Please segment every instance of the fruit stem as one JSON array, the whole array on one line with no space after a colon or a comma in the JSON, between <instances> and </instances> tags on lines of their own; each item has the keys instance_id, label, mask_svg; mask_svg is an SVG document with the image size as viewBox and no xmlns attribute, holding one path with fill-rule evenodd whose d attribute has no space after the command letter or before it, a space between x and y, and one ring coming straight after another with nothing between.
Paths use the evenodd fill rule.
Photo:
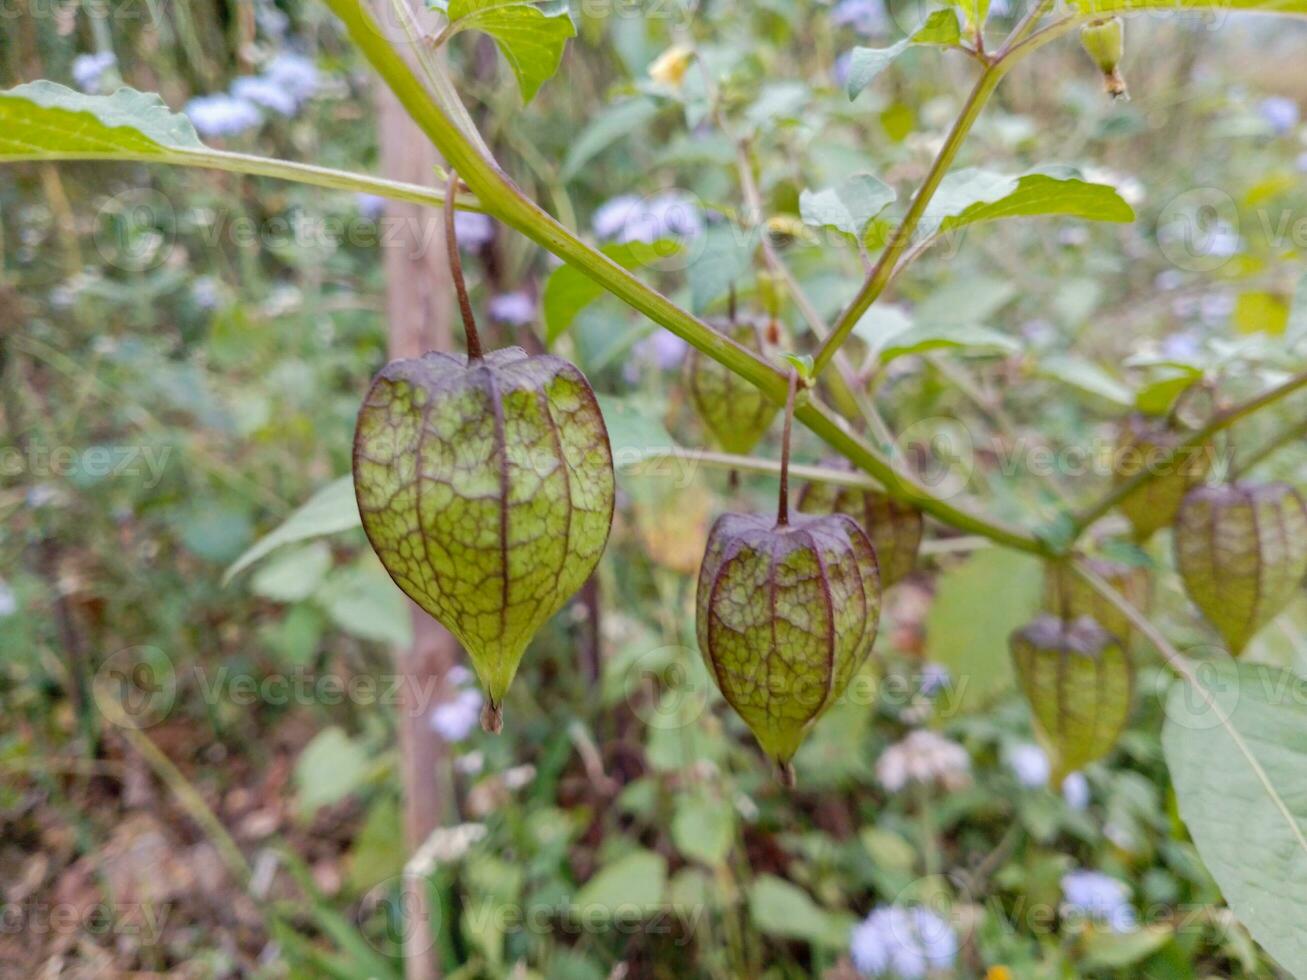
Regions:
<instances>
[{"instance_id":1,"label":"fruit stem","mask_svg":"<svg viewBox=\"0 0 1307 980\"><path fill-rule=\"evenodd\" d=\"M793 368L790 373L782 440L782 449L777 524L777 528L789 525L789 501L788 484L792 431L799 372Z\"/></svg>"},{"instance_id":2,"label":"fruit stem","mask_svg":"<svg viewBox=\"0 0 1307 980\"><path fill-rule=\"evenodd\" d=\"M444 207L447 252L451 273L465 330L468 363L482 359L483 353L463 272L455 223L455 203L460 183L457 173L451 169L447 185Z\"/></svg>"},{"instance_id":3,"label":"fruit stem","mask_svg":"<svg viewBox=\"0 0 1307 980\"><path fill-rule=\"evenodd\" d=\"M778 763L778 776L779 780L784 787L789 790L794 790L797 785L797 778L796 771L791 761Z\"/></svg>"}]
</instances>

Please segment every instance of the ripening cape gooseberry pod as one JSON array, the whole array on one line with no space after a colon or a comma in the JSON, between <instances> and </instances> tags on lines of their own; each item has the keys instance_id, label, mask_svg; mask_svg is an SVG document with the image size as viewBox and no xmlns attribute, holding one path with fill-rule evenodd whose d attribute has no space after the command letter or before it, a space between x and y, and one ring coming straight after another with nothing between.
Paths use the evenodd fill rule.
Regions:
<instances>
[{"instance_id":1,"label":"ripening cape gooseberry pod","mask_svg":"<svg viewBox=\"0 0 1307 980\"><path fill-rule=\"evenodd\" d=\"M718 443L729 453L742 455L750 453L774 421L778 407L758 389L715 360L694 348L686 358L685 383L695 410ZM757 321L745 318L738 321L715 325L720 332L756 353L766 356L773 348L767 335L768 327Z\"/></svg>"},{"instance_id":2,"label":"ripening cape gooseberry pod","mask_svg":"<svg viewBox=\"0 0 1307 980\"><path fill-rule=\"evenodd\" d=\"M1178 449L1186 435L1164 421L1134 414L1123 423L1112 459L1115 481L1122 484L1144 469L1152 477L1123 499L1118 505L1132 526L1136 540L1145 541L1161 528L1171 525L1186 493L1205 479L1211 467L1211 447L1209 443L1178 450L1174 458L1165 463L1160 462L1166 453Z\"/></svg>"},{"instance_id":3,"label":"ripening cape gooseberry pod","mask_svg":"<svg viewBox=\"0 0 1307 980\"><path fill-rule=\"evenodd\" d=\"M1067 620L1089 615L1109 633L1130 645L1137 632L1130 620L1111 602L1102 596L1079 575L1068 562L1055 562L1048 566L1045 584L1045 608L1052 614ZM1147 571L1142 567L1100 558L1085 559L1092 571L1108 583L1137 609L1145 612L1149 605L1150 580Z\"/></svg>"},{"instance_id":4,"label":"ripening cape gooseberry pod","mask_svg":"<svg viewBox=\"0 0 1307 980\"><path fill-rule=\"evenodd\" d=\"M518 347L482 354L464 287L453 234L452 203L457 186L451 177L446 209L452 271L468 332L469 357L435 352L389 364L376 376L358 416L353 455L354 482L363 527L374 550L397 585L459 640L469 655L489 698L482 724L498 731L499 707L531 638L594 571L606 544L613 516L615 483L611 450L604 420L589 382L573 364L554 356L529 356Z\"/></svg>"},{"instance_id":5,"label":"ripening cape gooseberry pod","mask_svg":"<svg viewBox=\"0 0 1307 980\"><path fill-rule=\"evenodd\" d=\"M724 514L711 529L697 585L697 637L707 668L726 700L751 729L764 751L777 762L788 785L794 783L790 762L811 727L843 693L871 650L879 620L881 589L875 552L869 538L852 518L844 514L789 517L787 488L789 435L794 381L783 446L779 515Z\"/></svg>"},{"instance_id":6,"label":"ripening cape gooseberry pod","mask_svg":"<svg viewBox=\"0 0 1307 980\"><path fill-rule=\"evenodd\" d=\"M1070 621L1044 614L1011 635L1010 644L1019 684L1030 706L1038 735L1053 759L1057 785L1068 774L1108 754L1126 725L1130 712L1134 672L1122 643L1087 615Z\"/></svg>"},{"instance_id":7,"label":"ripening cape gooseberry pod","mask_svg":"<svg viewBox=\"0 0 1307 980\"><path fill-rule=\"evenodd\" d=\"M1225 640L1232 655L1239 655L1253 636L1285 607L1307 575L1307 509L1299 492L1284 483L1264 485L1242 484L1196 488L1185 497L1174 528L1175 560L1190 599Z\"/></svg>"},{"instance_id":8,"label":"ripening cape gooseberry pod","mask_svg":"<svg viewBox=\"0 0 1307 980\"><path fill-rule=\"evenodd\" d=\"M915 565L924 532L924 518L919 510L876 491L813 482L806 485L800 493L798 508L801 513L819 514L842 513L853 517L866 533L872 544L878 561L882 588L889 588L910 573Z\"/></svg>"}]
</instances>

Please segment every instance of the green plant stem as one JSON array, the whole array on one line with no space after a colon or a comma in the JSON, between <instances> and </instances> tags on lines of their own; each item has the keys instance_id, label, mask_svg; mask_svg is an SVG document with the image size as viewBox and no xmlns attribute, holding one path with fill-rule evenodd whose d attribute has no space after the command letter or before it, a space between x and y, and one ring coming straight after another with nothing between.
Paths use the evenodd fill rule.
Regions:
<instances>
[{"instance_id":1,"label":"green plant stem","mask_svg":"<svg viewBox=\"0 0 1307 980\"><path fill-rule=\"evenodd\" d=\"M485 210L592 278L610 293L719 362L763 392L779 406L785 403L787 374L711 328L573 234L532 201L522 195L506 173L479 152L465 133L441 111L403 57L392 47L369 12L356 0L323 0L343 24L352 39L419 126L478 197ZM888 493L919 508L946 524L1022 551L1052 556L1054 548L1033 534L1001 524L938 497L913 477L898 470L885 455L851 432L831 410L812 397L796 410L796 418L837 452L879 480Z\"/></svg>"},{"instance_id":2,"label":"green plant stem","mask_svg":"<svg viewBox=\"0 0 1307 980\"><path fill-rule=\"evenodd\" d=\"M1154 465L1144 468L1129 479L1119 484L1073 520L1073 539L1077 539L1092 525L1130 495L1168 470L1170 464L1183 454L1208 441L1211 437L1264 408L1276 403L1307 386L1307 372L1303 372L1285 382L1242 404L1214 415L1207 423L1161 456Z\"/></svg>"},{"instance_id":3,"label":"green plant stem","mask_svg":"<svg viewBox=\"0 0 1307 980\"><path fill-rule=\"evenodd\" d=\"M647 463L662 460L677 460L740 472L746 472L767 475L780 475L781 464L774 460L703 450L677 447L650 453L631 466L631 471L638 474L640 467ZM869 490L881 490L881 485L866 474L858 471L791 463L789 470L792 477L820 483Z\"/></svg>"},{"instance_id":4,"label":"green plant stem","mask_svg":"<svg viewBox=\"0 0 1307 980\"><path fill-rule=\"evenodd\" d=\"M907 249L930 202L992 94L1015 62L1009 57L999 56L982 71L953 126L902 221L891 237L859 291L839 319L815 358L814 375L820 374L851 333L860 319L879 297L894 274L898 261Z\"/></svg>"},{"instance_id":5,"label":"green plant stem","mask_svg":"<svg viewBox=\"0 0 1307 980\"><path fill-rule=\"evenodd\" d=\"M419 185L352 173L319 166L252 155L211 149L193 150L166 148L163 153L132 155L118 152L41 154L41 160L134 162L216 170L238 174L269 177L332 189L375 194L383 197L435 207L443 207L444 195L438 191ZM460 210L480 212L484 210L474 197L464 196L457 202ZM24 157L6 156L4 162L21 162Z\"/></svg>"}]
</instances>

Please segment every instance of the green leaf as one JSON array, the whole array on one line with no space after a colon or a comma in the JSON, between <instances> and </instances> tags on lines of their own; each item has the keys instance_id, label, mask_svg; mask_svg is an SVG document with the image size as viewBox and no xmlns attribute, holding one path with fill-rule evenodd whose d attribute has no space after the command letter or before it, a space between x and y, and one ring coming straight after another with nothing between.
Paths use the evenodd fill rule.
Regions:
<instances>
[{"instance_id":1,"label":"green leaf","mask_svg":"<svg viewBox=\"0 0 1307 980\"><path fill-rule=\"evenodd\" d=\"M380 569L369 564L340 569L329 575L315 595L315 599L339 628L362 639L385 643L395 647L408 647L412 641L411 616L403 595Z\"/></svg>"},{"instance_id":2,"label":"green leaf","mask_svg":"<svg viewBox=\"0 0 1307 980\"><path fill-rule=\"evenodd\" d=\"M251 579L250 588L255 594L277 602L295 602L306 598L313 593L332 564L331 550L321 541L284 551L257 571Z\"/></svg>"},{"instance_id":3,"label":"green leaf","mask_svg":"<svg viewBox=\"0 0 1307 980\"><path fill-rule=\"evenodd\" d=\"M579 269L569 265L563 265L556 269L547 280L543 293L542 304L546 328L546 343L551 345L572 326L580 312L604 295L605 289ZM673 240L662 240L652 243L634 242L604 246L600 251L627 270L643 268L679 254L681 246Z\"/></svg>"},{"instance_id":4,"label":"green leaf","mask_svg":"<svg viewBox=\"0 0 1307 980\"><path fill-rule=\"evenodd\" d=\"M961 34L956 15L953 10L945 8L932 12L917 30L908 37L886 48L880 49L857 47L851 52L846 87L848 96L852 101L878 76L911 46L918 45L951 46L960 43Z\"/></svg>"},{"instance_id":5,"label":"green leaf","mask_svg":"<svg viewBox=\"0 0 1307 980\"><path fill-rule=\"evenodd\" d=\"M358 743L350 739L341 727L333 726L321 731L305 746L296 763L294 776L299 795L298 800L301 814L310 815L319 808L337 802L356 790L365 782L369 767L368 755Z\"/></svg>"},{"instance_id":6,"label":"green leaf","mask_svg":"<svg viewBox=\"0 0 1307 980\"><path fill-rule=\"evenodd\" d=\"M1038 373L1061 382L1088 394L1125 408L1131 407L1135 400L1134 392L1098 365L1075 355L1052 355L1043 359L1038 366Z\"/></svg>"},{"instance_id":7,"label":"green leaf","mask_svg":"<svg viewBox=\"0 0 1307 980\"><path fill-rule=\"evenodd\" d=\"M571 180L585 164L620 139L641 128L658 113L658 104L652 99L645 97L637 97L608 106L592 119L572 142L560 172L560 178L565 182Z\"/></svg>"},{"instance_id":8,"label":"green leaf","mask_svg":"<svg viewBox=\"0 0 1307 980\"><path fill-rule=\"evenodd\" d=\"M818 227L831 227L857 241L861 241L870 222L897 198L896 192L881 180L869 174L856 174L837 186L817 191L804 190L800 197L800 212L804 223Z\"/></svg>"},{"instance_id":9,"label":"green leaf","mask_svg":"<svg viewBox=\"0 0 1307 980\"><path fill-rule=\"evenodd\" d=\"M1021 345L1008 336L986 327L973 324L931 324L927 323L907 329L894 337L881 349L880 358L884 364L902 356L937 350L954 350L973 355L1011 354L1021 351Z\"/></svg>"},{"instance_id":10,"label":"green leaf","mask_svg":"<svg viewBox=\"0 0 1307 980\"><path fill-rule=\"evenodd\" d=\"M620 397L602 394L597 396L608 431L615 469L619 471L629 468L649 458L662 456L680 448L663 424L661 408L650 399L634 396Z\"/></svg>"},{"instance_id":11,"label":"green leaf","mask_svg":"<svg viewBox=\"0 0 1307 980\"><path fill-rule=\"evenodd\" d=\"M376 194L429 205L441 205L444 196L430 188L333 170L323 167L211 149L202 144L187 116L172 112L157 95L123 88L108 96L87 95L43 79L0 92L0 162L32 160L122 160L195 167L271 177L335 189ZM460 199L460 208L475 210L481 209L471 198Z\"/></svg>"},{"instance_id":12,"label":"green leaf","mask_svg":"<svg viewBox=\"0 0 1307 980\"><path fill-rule=\"evenodd\" d=\"M531 3L526 0L451 0L447 9L455 32L478 30L491 36L514 72L524 99L529 104L542 85L556 73L561 62L567 41L576 35L566 2Z\"/></svg>"},{"instance_id":13,"label":"green leaf","mask_svg":"<svg viewBox=\"0 0 1307 980\"><path fill-rule=\"evenodd\" d=\"M661 903L666 881L666 860L659 854L647 850L639 849L619 858L600 869L575 896L572 903L573 912L585 918L597 914L615 916L620 910L633 908L645 910L656 908Z\"/></svg>"},{"instance_id":14,"label":"green leaf","mask_svg":"<svg viewBox=\"0 0 1307 980\"><path fill-rule=\"evenodd\" d=\"M672 839L680 853L713 868L722 865L730 851L735 835L734 810L728 802L710 800L700 796L680 796L671 827Z\"/></svg>"},{"instance_id":15,"label":"green leaf","mask_svg":"<svg viewBox=\"0 0 1307 980\"><path fill-rule=\"evenodd\" d=\"M806 892L781 878L771 875L762 875L753 884L749 891L750 914L755 927L764 934L785 939L795 939L834 949L847 948L850 932L856 920L849 913L829 911L816 904Z\"/></svg>"},{"instance_id":16,"label":"green leaf","mask_svg":"<svg viewBox=\"0 0 1307 980\"><path fill-rule=\"evenodd\" d=\"M1086 15L1101 16L1118 13L1125 14L1152 10L1175 11L1194 10L1208 13L1224 10L1244 11L1290 15L1307 15L1307 0L1074 0L1073 6Z\"/></svg>"},{"instance_id":17,"label":"green leaf","mask_svg":"<svg viewBox=\"0 0 1307 980\"><path fill-rule=\"evenodd\" d=\"M1146 415L1160 416L1167 414L1180 396L1202 378L1202 371L1193 367L1168 366L1159 371L1159 376L1141 387L1137 392L1135 398L1135 405L1138 410Z\"/></svg>"},{"instance_id":18,"label":"green leaf","mask_svg":"<svg viewBox=\"0 0 1307 980\"><path fill-rule=\"evenodd\" d=\"M955 700L963 711L976 711L1013 686L1013 673L1009 649L1009 634L1027 622L1040 607L1043 588L1043 567L1036 558L1016 552L996 549L978 552L942 574L938 580L936 595L926 619L926 659L946 665L954 679Z\"/></svg>"},{"instance_id":19,"label":"green leaf","mask_svg":"<svg viewBox=\"0 0 1307 980\"><path fill-rule=\"evenodd\" d=\"M935 288L914 309L914 319L919 323L964 325L988 322L1019 295L1019 289L1010 280L972 274L959 276Z\"/></svg>"},{"instance_id":20,"label":"green leaf","mask_svg":"<svg viewBox=\"0 0 1307 980\"><path fill-rule=\"evenodd\" d=\"M1085 181L1074 169L1066 167L1043 167L1020 175L1010 176L973 168L953 172L945 177L922 218L921 226L928 234L939 234L981 222L1024 216L1063 216L1110 222L1131 222L1136 217L1133 210L1113 186Z\"/></svg>"},{"instance_id":21,"label":"green leaf","mask_svg":"<svg viewBox=\"0 0 1307 980\"><path fill-rule=\"evenodd\" d=\"M727 294L731 286L748 272L753 251L757 244L757 233L744 231L731 222L708 228L698 247L698 253L688 270L691 293L692 307L695 313L703 313L711 303Z\"/></svg>"},{"instance_id":22,"label":"green leaf","mask_svg":"<svg viewBox=\"0 0 1307 980\"><path fill-rule=\"evenodd\" d=\"M1287 970L1295 975L1307 975L1307 932L1301 926L1307 918L1307 704L1302 697L1307 681L1280 669L1228 662L1204 663L1191 682L1176 680L1167 702L1163 746L1182 816L1204 861L1231 908L1255 938Z\"/></svg>"},{"instance_id":23,"label":"green leaf","mask_svg":"<svg viewBox=\"0 0 1307 980\"><path fill-rule=\"evenodd\" d=\"M1105 970L1122 970L1140 963L1158 951L1175 937L1174 928L1166 924L1153 924L1125 934L1102 930L1093 930L1085 937L1084 956L1084 966Z\"/></svg>"},{"instance_id":24,"label":"green leaf","mask_svg":"<svg viewBox=\"0 0 1307 980\"><path fill-rule=\"evenodd\" d=\"M983 26L987 18L990 4L988 0L954 0L957 6L963 13L968 24L974 26Z\"/></svg>"},{"instance_id":25,"label":"green leaf","mask_svg":"<svg viewBox=\"0 0 1307 980\"><path fill-rule=\"evenodd\" d=\"M257 541L224 572L223 585L227 584L243 570L283 545L343 531L361 525L351 476L346 475L318 490L309 500L294 512L278 527Z\"/></svg>"},{"instance_id":26,"label":"green leaf","mask_svg":"<svg viewBox=\"0 0 1307 980\"><path fill-rule=\"evenodd\" d=\"M19 160L101 158L108 154L127 159L167 158L173 150L191 151L205 149L188 117L172 112L158 95L122 88L110 96L89 96L49 81L42 80L22 85L0 94L0 159Z\"/></svg>"}]
</instances>

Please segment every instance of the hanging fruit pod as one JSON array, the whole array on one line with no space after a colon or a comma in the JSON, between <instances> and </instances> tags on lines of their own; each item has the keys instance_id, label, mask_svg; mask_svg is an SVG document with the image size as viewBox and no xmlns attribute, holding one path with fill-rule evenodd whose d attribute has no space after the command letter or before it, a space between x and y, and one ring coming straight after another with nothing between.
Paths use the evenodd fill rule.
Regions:
<instances>
[{"instance_id":1,"label":"hanging fruit pod","mask_svg":"<svg viewBox=\"0 0 1307 980\"><path fill-rule=\"evenodd\" d=\"M844 514L790 517L788 503L788 459L794 388L793 380L783 445L780 501L777 515L727 514L718 518L711 531L699 577L697 596L697 637L706 666L725 699L750 728L765 752L778 763L785 783L793 785L792 759L815 722L839 699L871 650L879 620L881 589L875 553L869 538L852 518Z\"/></svg>"},{"instance_id":2,"label":"hanging fruit pod","mask_svg":"<svg viewBox=\"0 0 1307 980\"><path fill-rule=\"evenodd\" d=\"M1137 632L1128 618L1111 602L1102 596L1079 575L1067 561L1048 564L1045 582L1045 608L1051 614L1069 621L1084 616L1092 618L1109 633L1129 646L1133 644ZM1084 560L1092 571L1110 585L1137 609L1146 613L1149 605L1150 582L1147 570L1139 566L1098 558Z\"/></svg>"},{"instance_id":3,"label":"hanging fruit pod","mask_svg":"<svg viewBox=\"0 0 1307 980\"><path fill-rule=\"evenodd\" d=\"M389 364L375 378L359 413L353 449L354 484L362 523L370 543L393 580L411 599L448 629L466 649L489 698L482 725L496 732L500 726L500 705L530 640L592 573L604 550L613 517L615 483L611 450L604 420L588 380L573 364L554 356L530 356L516 347L481 354L453 235L452 204L457 185L452 178L446 214L452 269L467 332L468 356L434 352Z\"/></svg>"},{"instance_id":4,"label":"hanging fruit pod","mask_svg":"<svg viewBox=\"0 0 1307 980\"><path fill-rule=\"evenodd\" d=\"M1044 614L1011 635L1010 644L1019 684L1031 708L1037 734L1054 761L1056 786L1070 773L1108 754L1127 724L1131 706L1134 673L1122 643L1087 615L1070 621Z\"/></svg>"},{"instance_id":5,"label":"hanging fruit pod","mask_svg":"<svg viewBox=\"0 0 1307 980\"><path fill-rule=\"evenodd\" d=\"M1144 542L1161 528L1171 525L1186 493L1204 481L1211 467L1212 446L1208 443L1181 448L1187 434L1163 420L1134 414L1123 423L1112 458L1114 477L1116 484L1125 483L1143 470L1152 477L1119 502L1120 509L1132 526L1136 541Z\"/></svg>"},{"instance_id":6,"label":"hanging fruit pod","mask_svg":"<svg viewBox=\"0 0 1307 980\"><path fill-rule=\"evenodd\" d=\"M900 502L883 493L867 489L812 482L805 485L799 496L798 509L801 513L816 514L843 513L854 518L870 539L878 559L882 588L889 588L907 576L915 566L924 532L923 514L911 505ZM847 464L835 463L836 467L847 468Z\"/></svg>"},{"instance_id":7,"label":"hanging fruit pod","mask_svg":"<svg viewBox=\"0 0 1307 980\"><path fill-rule=\"evenodd\" d=\"M1243 484L1197 488L1183 500L1174 529L1175 561L1190 599L1227 643L1231 654L1237 657L1256 633L1282 611L1307 576L1307 509L1299 492L1284 483L1263 485Z\"/></svg>"},{"instance_id":8,"label":"hanging fruit pod","mask_svg":"<svg viewBox=\"0 0 1307 980\"><path fill-rule=\"evenodd\" d=\"M1125 25L1121 17L1116 16L1091 21L1082 27L1080 33L1082 45L1103 75L1105 91L1115 99L1129 100L1128 89L1120 70L1120 65L1125 53Z\"/></svg>"},{"instance_id":9,"label":"hanging fruit pod","mask_svg":"<svg viewBox=\"0 0 1307 980\"><path fill-rule=\"evenodd\" d=\"M699 350L693 349L686 359L685 384L695 409L709 431L725 451L737 455L745 455L751 452L772 424L778 412L778 407L757 388ZM733 322L713 323L717 330L748 349L768 359L776 352L780 330L773 324L745 317Z\"/></svg>"}]
</instances>

